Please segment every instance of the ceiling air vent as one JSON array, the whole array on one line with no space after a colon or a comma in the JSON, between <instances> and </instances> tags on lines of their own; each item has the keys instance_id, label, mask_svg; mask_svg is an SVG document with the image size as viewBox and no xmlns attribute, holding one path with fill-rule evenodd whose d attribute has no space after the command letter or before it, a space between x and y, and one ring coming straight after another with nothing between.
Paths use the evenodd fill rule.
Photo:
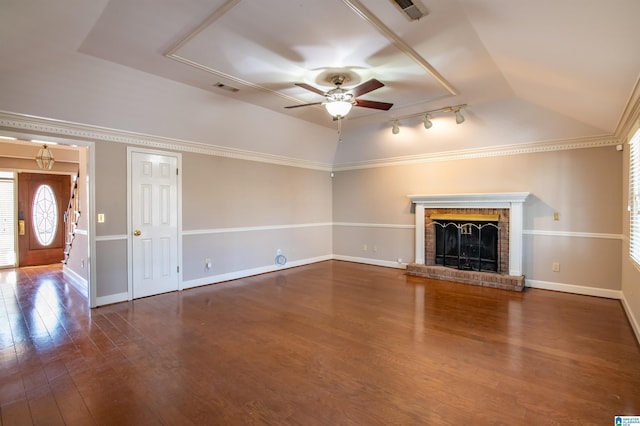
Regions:
<instances>
[{"instance_id":1,"label":"ceiling air vent","mask_svg":"<svg viewBox=\"0 0 640 426\"><path fill-rule=\"evenodd\" d=\"M239 90L239 89L229 85L223 84L225 83L218 82L213 85L214 87L231 92L238 92Z\"/></svg>"},{"instance_id":2,"label":"ceiling air vent","mask_svg":"<svg viewBox=\"0 0 640 426\"><path fill-rule=\"evenodd\" d=\"M418 20L423 17L427 15L426 8L418 3L418 1L406 0L393 0L393 4L394 2L406 16L409 20L413 21Z\"/></svg>"}]
</instances>

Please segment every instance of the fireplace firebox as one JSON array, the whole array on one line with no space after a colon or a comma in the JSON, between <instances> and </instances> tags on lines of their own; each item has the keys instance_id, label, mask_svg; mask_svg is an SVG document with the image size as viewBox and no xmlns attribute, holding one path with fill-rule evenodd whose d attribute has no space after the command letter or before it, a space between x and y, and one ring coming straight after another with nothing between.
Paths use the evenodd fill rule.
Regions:
<instances>
[{"instance_id":1,"label":"fireplace firebox","mask_svg":"<svg viewBox=\"0 0 640 426\"><path fill-rule=\"evenodd\" d=\"M442 215L438 216L434 215L431 217L435 238L435 264L462 270L485 272L499 272L499 234L498 217L493 215L474 215L470 217Z\"/></svg>"}]
</instances>

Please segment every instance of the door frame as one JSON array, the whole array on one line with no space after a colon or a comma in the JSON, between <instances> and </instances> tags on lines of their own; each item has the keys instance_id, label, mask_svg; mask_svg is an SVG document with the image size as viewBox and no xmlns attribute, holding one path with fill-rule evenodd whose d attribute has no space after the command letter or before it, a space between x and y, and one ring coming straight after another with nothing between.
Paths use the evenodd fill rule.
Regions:
<instances>
[{"instance_id":1,"label":"door frame","mask_svg":"<svg viewBox=\"0 0 640 426\"><path fill-rule=\"evenodd\" d=\"M96 297L97 291L96 286L97 260L95 256L96 250L96 230L94 214L95 210L95 142L81 138L75 139L57 136L50 133L41 133L35 126L27 127L33 131L25 131L24 127L13 126L9 125L3 133L4 135L15 137L20 144L30 145L27 141L38 139L42 139L62 145L74 147L82 147L87 149L86 158L86 174L84 183L86 191L86 199L82 204L82 214L87 214L87 238L88 242L86 264L88 270L86 275L87 293L87 298L90 308L96 308ZM10 168L16 175L15 213L17 218L17 173L22 171L32 173L38 173L35 169ZM18 249L17 232L16 228L16 249ZM66 173L56 173L59 174L68 174ZM85 161L81 159L80 162Z\"/></svg>"},{"instance_id":2,"label":"door frame","mask_svg":"<svg viewBox=\"0 0 640 426\"><path fill-rule=\"evenodd\" d=\"M183 290L182 244L182 154L178 152L167 151L128 146L127 149L127 278L128 276L127 288L128 300L133 300L133 252L132 195L133 191L132 184L132 157L133 153L151 154L176 157L178 170L177 181L177 241L178 287L178 291Z\"/></svg>"}]
</instances>

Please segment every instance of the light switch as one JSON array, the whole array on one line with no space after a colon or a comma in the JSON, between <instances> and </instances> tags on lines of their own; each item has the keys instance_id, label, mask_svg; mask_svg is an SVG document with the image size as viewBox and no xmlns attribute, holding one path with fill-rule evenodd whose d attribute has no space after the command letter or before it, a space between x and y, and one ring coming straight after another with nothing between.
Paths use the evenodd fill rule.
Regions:
<instances>
[{"instance_id":1,"label":"light switch","mask_svg":"<svg viewBox=\"0 0 640 426\"><path fill-rule=\"evenodd\" d=\"M105 221L105 215L101 213L99 214L98 215L98 223L104 223Z\"/></svg>"}]
</instances>

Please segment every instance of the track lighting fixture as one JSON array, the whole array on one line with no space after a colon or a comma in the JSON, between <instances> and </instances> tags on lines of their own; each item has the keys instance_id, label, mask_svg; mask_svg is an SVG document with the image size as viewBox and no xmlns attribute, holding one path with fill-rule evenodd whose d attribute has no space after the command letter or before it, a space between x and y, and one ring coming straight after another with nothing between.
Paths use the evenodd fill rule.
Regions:
<instances>
[{"instance_id":1,"label":"track lighting fixture","mask_svg":"<svg viewBox=\"0 0 640 426\"><path fill-rule=\"evenodd\" d=\"M393 123L392 132L394 135L399 133L399 121L404 119L408 119L422 116L424 128L428 130L433 126L431 119L432 114L439 113L447 113L452 112L455 116L456 123L459 124L463 123L465 121L465 117L462 115L461 110L467 106L467 104L459 104L461 105L449 106L433 110L426 111L405 116L400 117L393 119Z\"/></svg>"},{"instance_id":2,"label":"track lighting fixture","mask_svg":"<svg viewBox=\"0 0 640 426\"><path fill-rule=\"evenodd\" d=\"M424 126L427 130L431 128L433 124L431 120L430 119L430 114L425 114L424 118L423 123Z\"/></svg>"},{"instance_id":3,"label":"track lighting fixture","mask_svg":"<svg viewBox=\"0 0 640 426\"><path fill-rule=\"evenodd\" d=\"M400 130L398 120L394 120L392 130L392 134L398 134Z\"/></svg>"}]
</instances>

